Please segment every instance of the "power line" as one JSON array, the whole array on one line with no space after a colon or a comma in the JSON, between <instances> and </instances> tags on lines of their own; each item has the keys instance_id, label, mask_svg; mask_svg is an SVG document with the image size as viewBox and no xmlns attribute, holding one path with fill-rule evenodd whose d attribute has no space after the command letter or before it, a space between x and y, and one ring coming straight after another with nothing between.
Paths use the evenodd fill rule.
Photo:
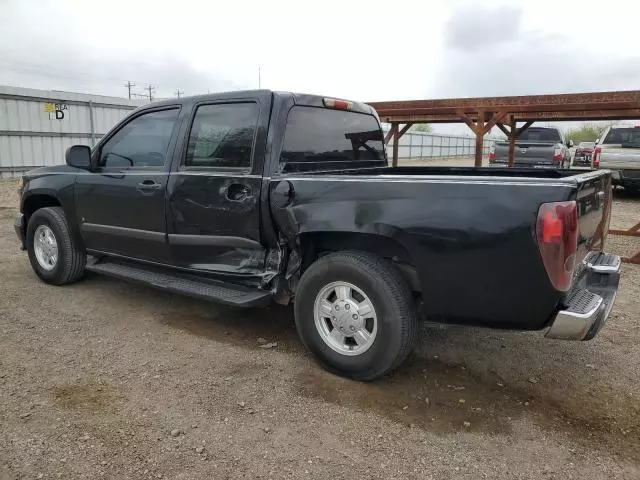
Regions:
<instances>
[{"instance_id":1,"label":"power line","mask_svg":"<svg viewBox=\"0 0 640 480\"><path fill-rule=\"evenodd\" d=\"M155 93L156 87L151 84L150 84L144 89L148 91L148 97L150 102L153 101L153 94Z\"/></svg>"},{"instance_id":2,"label":"power line","mask_svg":"<svg viewBox=\"0 0 640 480\"><path fill-rule=\"evenodd\" d=\"M185 94L184 93L184 91L182 91L178 89L177 89L175 93L177 97L177 98L181 98L181 95Z\"/></svg>"},{"instance_id":3,"label":"power line","mask_svg":"<svg viewBox=\"0 0 640 480\"><path fill-rule=\"evenodd\" d=\"M132 97L132 87L136 85L137 84L133 83L129 80L127 80L127 84L126 82L123 86L128 89L128 98L131 99Z\"/></svg>"}]
</instances>

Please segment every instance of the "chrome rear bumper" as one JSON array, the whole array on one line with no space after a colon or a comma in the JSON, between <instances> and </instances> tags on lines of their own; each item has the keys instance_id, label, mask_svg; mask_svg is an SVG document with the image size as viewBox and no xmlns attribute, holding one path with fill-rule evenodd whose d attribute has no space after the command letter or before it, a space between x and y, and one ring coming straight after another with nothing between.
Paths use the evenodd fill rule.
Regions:
<instances>
[{"instance_id":1,"label":"chrome rear bumper","mask_svg":"<svg viewBox=\"0 0 640 480\"><path fill-rule=\"evenodd\" d=\"M569 340L589 340L595 337L606 321L613 306L619 285L620 256L598 252L590 252L583 261L583 267L566 298L562 309L558 311L545 337Z\"/></svg>"}]
</instances>

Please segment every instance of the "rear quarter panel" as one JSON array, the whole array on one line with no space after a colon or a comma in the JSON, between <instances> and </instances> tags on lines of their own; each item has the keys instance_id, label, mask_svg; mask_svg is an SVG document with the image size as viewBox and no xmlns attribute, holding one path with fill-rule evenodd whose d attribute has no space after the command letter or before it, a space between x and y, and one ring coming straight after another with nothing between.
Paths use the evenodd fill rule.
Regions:
<instances>
[{"instance_id":1,"label":"rear quarter panel","mask_svg":"<svg viewBox=\"0 0 640 480\"><path fill-rule=\"evenodd\" d=\"M283 208L272 207L275 220L291 244L295 245L297 236L306 232L358 232L381 235L393 239L409 252L411 264L417 269L427 315L434 319L460 323L473 323L518 329L537 329L545 326L562 296L552 288L542 263L534 236L534 227L538 209L542 202L566 200L572 195L572 187L549 180L529 183L506 179L493 181L489 177L478 181L462 179L450 181L434 178L387 179L322 175L318 177L287 177L295 192L291 204ZM275 179L271 183L272 191L279 181Z\"/></svg>"}]
</instances>

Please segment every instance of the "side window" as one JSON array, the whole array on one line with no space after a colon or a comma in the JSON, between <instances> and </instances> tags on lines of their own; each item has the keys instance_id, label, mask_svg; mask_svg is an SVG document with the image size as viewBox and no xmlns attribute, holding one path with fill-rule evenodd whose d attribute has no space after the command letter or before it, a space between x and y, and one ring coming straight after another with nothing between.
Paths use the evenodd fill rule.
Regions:
<instances>
[{"instance_id":1,"label":"side window","mask_svg":"<svg viewBox=\"0 0 640 480\"><path fill-rule=\"evenodd\" d=\"M201 105L197 109L189 136L187 152L184 165L188 167L209 167L246 168L250 167L255 133L259 112L258 105L254 103L233 103L229 104Z\"/></svg>"},{"instance_id":2,"label":"side window","mask_svg":"<svg viewBox=\"0 0 640 480\"><path fill-rule=\"evenodd\" d=\"M167 157L167 149L178 115L179 109L156 111L144 114L132 120L123 127L101 147L100 160L100 165L104 167L156 167L165 165Z\"/></svg>"}]
</instances>

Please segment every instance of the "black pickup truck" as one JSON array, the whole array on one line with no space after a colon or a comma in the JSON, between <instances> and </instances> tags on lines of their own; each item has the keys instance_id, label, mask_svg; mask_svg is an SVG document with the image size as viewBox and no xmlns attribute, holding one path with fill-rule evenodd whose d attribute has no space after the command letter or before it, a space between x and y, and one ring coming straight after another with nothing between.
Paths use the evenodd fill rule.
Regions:
<instances>
[{"instance_id":1,"label":"black pickup truck","mask_svg":"<svg viewBox=\"0 0 640 480\"><path fill-rule=\"evenodd\" d=\"M138 109L107 133L94 148L73 145L66 153L67 165L37 169L22 177L21 208L14 227L37 275L47 283L60 285L78 281L86 270L139 282L169 291L239 306L261 306L273 301L294 304L297 329L305 346L326 369L355 379L370 380L389 372L406 358L415 340L419 319L522 330L546 330L547 337L578 340L592 339L603 325L613 305L619 279L620 258L603 253L611 208L611 175L607 170L582 173L561 170L437 167L389 167L377 113L366 104L322 97L258 90L159 101Z\"/></svg>"}]
</instances>

